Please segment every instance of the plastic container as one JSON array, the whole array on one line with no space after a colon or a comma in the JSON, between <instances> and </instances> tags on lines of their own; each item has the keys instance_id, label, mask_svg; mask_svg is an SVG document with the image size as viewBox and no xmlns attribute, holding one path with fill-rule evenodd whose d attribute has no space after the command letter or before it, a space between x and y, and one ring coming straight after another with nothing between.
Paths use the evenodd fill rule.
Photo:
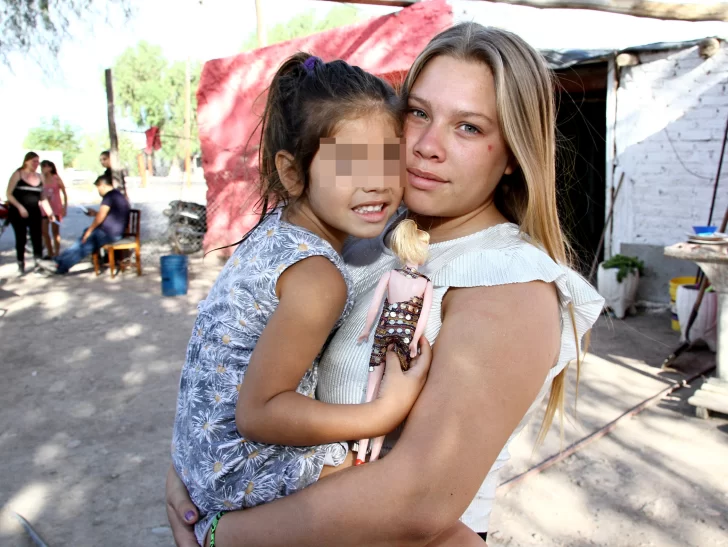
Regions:
<instances>
[{"instance_id":1,"label":"plastic container","mask_svg":"<svg viewBox=\"0 0 728 547\"><path fill-rule=\"evenodd\" d=\"M693 229L696 235L700 235L705 236L714 234L717 230L717 227L713 226L693 226Z\"/></svg>"},{"instance_id":2,"label":"plastic container","mask_svg":"<svg viewBox=\"0 0 728 547\"><path fill-rule=\"evenodd\" d=\"M671 279L669 287L670 301L671 322L672 330L679 332L681 331L677 313L676 300L678 287L685 285L694 285L698 282L695 276L685 276Z\"/></svg>"},{"instance_id":3,"label":"plastic container","mask_svg":"<svg viewBox=\"0 0 728 547\"><path fill-rule=\"evenodd\" d=\"M717 326L718 294L712 291L707 291L704 295L695 320L689 334L691 343L702 341L708 346L711 351L715 352L717 347ZM699 293L695 286L684 285L678 287L676 303L681 335L681 342L685 340L685 332L689 318Z\"/></svg>"},{"instance_id":4,"label":"plastic container","mask_svg":"<svg viewBox=\"0 0 728 547\"><path fill-rule=\"evenodd\" d=\"M161 257L160 261L162 292L163 296L177 296L187 294L188 286L188 257L185 255L167 255Z\"/></svg>"}]
</instances>

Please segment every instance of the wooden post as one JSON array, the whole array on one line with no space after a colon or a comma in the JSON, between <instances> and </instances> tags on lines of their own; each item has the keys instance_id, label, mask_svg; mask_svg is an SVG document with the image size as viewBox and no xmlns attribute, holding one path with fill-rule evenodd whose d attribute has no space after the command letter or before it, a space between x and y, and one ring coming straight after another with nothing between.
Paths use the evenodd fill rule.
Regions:
<instances>
[{"instance_id":1,"label":"wooden post","mask_svg":"<svg viewBox=\"0 0 728 547\"><path fill-rule=\"evenodd\" d=\"M110 159L112 174L120 181L122 193L127 194L124 182L124 179L119 171L119 167L120 163L118 149L118 139L115 122L115 113L112 71L111 69L105 69L105 80L107 99L107 113L109 133L110 149Z\"/></svg>"},{"instance_id":2,"label":"wooden post","mask_svg":"<svg viewBox=\"0 0 728 547\"><path fill-rule=\"evenodd\" d=\"M146 187L147 175L145 166L144 155L143 153L139 153L137 156L138 167L139 173L141 180L141 186L142 188Z\"/></svg>"},{"instance_id":3,"label":"wooden post","mask_svg":"<svg viewBox=\"0 0 728 547\"><path fill-rule=\"evenodd\" d=\"M185 142L185 177L187 187L191 186L191 161L190 157L191 145L191 99L190 94L191 90L190 79L190 59L188 55L186 62L185 83L185 120L184 124Z\"/></svg>"},{"instance_id":4,"label":"wooden post","mask_svg":"<svg viewBox=\"0 0 728 547\"><path fill-rule=\"evenodd\" d=\"M267 46L267 34L264 22L263 11L263 4L262 0L255 0L256 14L257 33L258 45L259 48Z\"/></svg>"}]
</instances>

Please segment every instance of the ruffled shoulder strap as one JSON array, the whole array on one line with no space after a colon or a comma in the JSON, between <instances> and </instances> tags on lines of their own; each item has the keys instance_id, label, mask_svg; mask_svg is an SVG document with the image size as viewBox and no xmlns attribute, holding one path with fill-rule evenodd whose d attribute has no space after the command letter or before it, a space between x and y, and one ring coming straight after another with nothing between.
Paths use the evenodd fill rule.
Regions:
<instances>
[{"instance_id":1,"label":"ruffled shoulder strap","mask_svg":"<svg viewBox=\"0 0 728 547\"><path fill-rule=\"evenodd\" d=\"M434 246L430 261L421 269L432 281L435 287L465 287L488 286L539 281L556 284L560 299L562 326L562 339L560 356L550 375L555 376L571 361L577 357L577 339L580 346L584 336L597 320L603 308L604 300L590 284L575 271L551 259L546 252L526 240L516 225L503 224L471 236L455 245L439 249Z\"/></svg>"}]
</instances>

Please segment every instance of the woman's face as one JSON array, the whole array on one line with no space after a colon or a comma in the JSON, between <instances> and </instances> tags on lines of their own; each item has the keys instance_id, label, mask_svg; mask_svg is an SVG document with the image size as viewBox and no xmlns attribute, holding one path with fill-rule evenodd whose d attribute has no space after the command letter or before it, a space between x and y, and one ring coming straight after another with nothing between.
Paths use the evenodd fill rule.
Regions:
<instances>
[{"instance_id":1,"label":"woman's face","mask_svg":"<svg viewBox=\"0 0 728 547\"><path fill-rule=\"evenodd\" d=\"M31 171L33 172L37 171L40 161L38 157L37 157L30 159L25 163L25 167Z\"/></svg>"},{"instance_id":2,"label":"woman's face","mask_svg":"<svg viewBox=\"0 0 728 547\"><path fill-rule=\"evenodd\" d=\"M422 216L451 218L476 215L491 204L494 191L504 173L511 174L510 156L498 124L494 79L490 69L484 64L473 61L465 61L446 56L439 56L429 61L418 77L410 92L405 122L407 181L404 199L407 207L413 212Z\"/></svg>"}]
</instances>

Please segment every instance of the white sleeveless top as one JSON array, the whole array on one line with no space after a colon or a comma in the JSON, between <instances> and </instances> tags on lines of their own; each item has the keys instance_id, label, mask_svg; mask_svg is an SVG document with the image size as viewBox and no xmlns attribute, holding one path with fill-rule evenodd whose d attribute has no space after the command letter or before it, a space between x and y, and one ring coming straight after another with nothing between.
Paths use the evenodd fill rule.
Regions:
<instances>
[{"instance_id":1,"label":"white sleeveless top","mask_svg":"<svg viewBox=\"0 0 728 547\"><path fill-rule=\"evenodd\" d=\"M432 307L424 335L434 344L441 327L441 306L443 297L450 287L493 286L539 280L555 284L560 295L562 336L560 354L532 405L505 445L471 504L460 519L476 532L486 532L498 481L498 473L510 457L508 448L514 437L522 430L549 390L553 378L577 356L574 332L567 304L573 305L579 342L596 321L603 307L603 299L585 280L572 270L556 263L544 252L530 243L515 224L501 224L468 236L430 245L429 261L419 270L432 280L434 286ZM380 238L354 241L344 249L344 257L353 279L356 302L348 318L332 339L320 361L317 397L324 402L338 404L364 403L368 374L368 366L372 343L357 345L355 341L363 327L374 290L382 274L399 266L399 261ZM383 453L395 442L398 432L387 437Z\"/></svg>"}]
</instances>

